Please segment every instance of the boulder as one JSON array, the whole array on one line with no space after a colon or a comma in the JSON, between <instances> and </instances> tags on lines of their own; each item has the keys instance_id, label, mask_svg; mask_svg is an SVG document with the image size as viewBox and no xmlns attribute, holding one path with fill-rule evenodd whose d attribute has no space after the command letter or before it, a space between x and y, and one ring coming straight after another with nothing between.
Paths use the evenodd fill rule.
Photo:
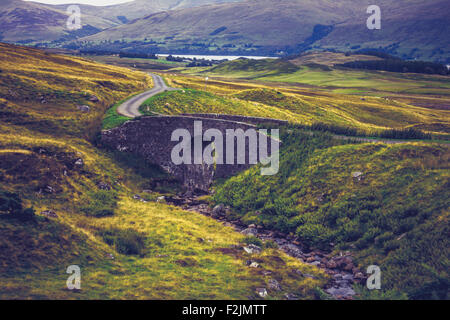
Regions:
<instances>
[{"instance_id":1,"label":"boulder","mask_svg":"<svg viewBox=\"0 0 450 320\"><path fill-rule=\"evenodd\" d=\"M215 216L224 216L226 213L225 206L222 204L218 204L220 205L215 206L212 211L212 214Z\"/></svg>"},{"instance_id":2,"label":"boulder","mask_svg":"<svg viewBox=\"0 0 450 320\"><path fill-rule=\"evenodd\" d=\"M48 218L58 218L58 215L52 210L45 210L47 211L42 211L41 214L42 215Z\"/></svg>"},{"instance_id":3,"label":"boulder","mask_svg":"<svg viewBox=\"0 0 450 320\"><path fill-rule=\"evenodd\" d=\"M109 191L111 190L111 186L108 184L104 182L99 182L97 185L97 187L101 190Z\"/></svg>"},{"instance_id":4,"label":"boulder","mask_svg":"<svg viewBox=\"0 0 450 320\"><path fill-rule=\"evenodd\" d=\"M356 294L354 290L350 287L342 287L338 288L332 287L334 288L327 289L326 292L327 293L333 296L347 297L352 296Z\"/></svg>"},{"instance_id":5,"label":"boulder","mask_svg":"<svg viewBox=\"0 0 450 320\"><path fill-rule=\"evenodd\" d=\"M268 294L266 288L258 288L257 287L256 292L260 297L265 298Z\"/></svg>"},{"instance_id":6,"label":"boulder","mask_svg":"<svg viewBox=\"0 0 450 320\"><path fill-rule=\"evenodd\" d=\"M259 247L255 245L251 244L247 246L245 246L243 247L244 251L248 253L249 254L257 254L261 253L262 249Z\"/></svg>"},{"instance_id":7,"label":"boulder","mask_svg":"<svg viewBox=\"0 0 450 320\"><path fill-rule=\"evenodd\" d=\"M354 172L352 173L352 177L355 181L359 181L363 180L364 176L365 175L361 172L357 171L358 172Z\"/></svg>"},{"instance_id":8,"label":"boulder","mask_svg":"<svg viewBox=\"0 0 450 320\"><path fill-rule=\"evenodd\" d=\"M303 253L298 246L288 243L283 245L282 244L281 249L291 256L298 258L302 258L303 257Z\"/></svg>"},{"instance_id":9,"label":"boulder","mask_svg":"<svg viewBox=\"0 0 450 320\"><path fill-rule=\"evenodd\" d=\"M49 194L53 194L57 191L51 186L47 185L44 190L44 191Z\"/></svg>"},{"instance_id":10,"label":"boulder","mask_svg":"<svg viewBox=\"0 0 450 320\"><path fill-rule=\"evenodd\" d=\"M89 98L89 101L94 102L99 102L99 98L97 96L93 95Z\"/></svg>"},{"instance_id":11,"label":"boulder","mask_svg":"<svg viewBox=\"0 0 450 320\"><path fill-rule=\"evenodd\" d=\"M281 286L278 281L274 279L270 279L268 282L268 289L271 290L276 291L280 291L282 290Z\"/></svg>"},{"instance_id":12,"label":"boulder","mask_svg":"<svg viewBox=\"0 0 450 320\"><path fill-rule=\"evenodd\" d=\"M295 295L290 293L286 293L284 296L286 300L298 300L298 297Z\"/></svg>"},{"instance_id":13,"label":"boulder","mask_svg":"<svg viewBox=\"0 0 450 320\"><path fill-rule=\"evenodd\" d=\"M258 233L257 229L253 228L246 228L248 229L244 229L241 233L247 236L256 236Z\"/></svg>"},{"instance_id":14,"label":"boulder","mask_svg":"<svg viewBox=\"0 0 450 320\"><path fill-rule=\"evenodd\" d=\"M86 113L90 112L90 107L86 105L78 105L77 108L79 111Z\"/></svg>"},{"instance_id":15,"label":"boulder","mask_svg":"<svg viewBox=\"0 0 450 320\"><path fill-rule=\"evenodd\" d=\"M83 159L80 158L76 160L74 164L77 166L81 166L80 167L84 165L84 163Z\"/></svg>"}]
</instances>

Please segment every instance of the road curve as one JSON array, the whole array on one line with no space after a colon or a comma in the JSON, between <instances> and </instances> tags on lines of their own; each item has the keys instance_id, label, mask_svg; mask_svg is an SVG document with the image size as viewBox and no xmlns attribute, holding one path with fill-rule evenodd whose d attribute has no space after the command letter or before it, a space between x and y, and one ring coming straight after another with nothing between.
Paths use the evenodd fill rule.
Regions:
<instances>
[{"instance_id":1,"label":"road curve","mask_svg":"<svg viewBox=\"0 0 450 320\"><path fill-rule=\"evenodd\" d=\"M139 111L140 106L148 99L157 94L166 91L172 90L176 90L176 89L168 87L160 76L150 73L151 77L152 75L154 85L153 88L145 92L131 98L126 101L117 108L117 112L122 115L128 117L133 118L138 117L143 115Z\"/></svg>"}]
</instances>

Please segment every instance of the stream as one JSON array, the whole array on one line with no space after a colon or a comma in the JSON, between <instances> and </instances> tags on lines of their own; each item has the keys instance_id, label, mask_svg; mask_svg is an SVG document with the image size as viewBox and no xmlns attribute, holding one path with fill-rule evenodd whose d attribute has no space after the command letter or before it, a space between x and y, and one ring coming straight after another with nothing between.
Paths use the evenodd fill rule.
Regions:
<instances>
[{"instance_id":1,"label":"stream","mask_svg":"<svg viewBox=\"0 0 450 320\"><path fill-rule=\"evenodd\" d=\"M365 283L366 278L362 272L354 265L351 253L347 251L336 254L319 250L309 250L304 246L293 236L288 236L275 231L267 230L260 226L252 225L248 226L243 224L238 220L230 221L226 219L226 212L229 208L222 205L217 206L211 209L207 202L197 197L183 197L176 196L164 198L167 203L181 208L187 211L195 212L213 218L226 226L234 228L236 231L249 236L254 236L264 241L272 241L276 243L280 249L290 256L295 258L307 264L316 266L321 269L327 274L331 276L331 280L323 290L335 299L344 300L351 300L357 294L353 289L353 284L359 283L361 284ZM311 275L303 275L311 277Z\"/></svg>"}]
</instances>

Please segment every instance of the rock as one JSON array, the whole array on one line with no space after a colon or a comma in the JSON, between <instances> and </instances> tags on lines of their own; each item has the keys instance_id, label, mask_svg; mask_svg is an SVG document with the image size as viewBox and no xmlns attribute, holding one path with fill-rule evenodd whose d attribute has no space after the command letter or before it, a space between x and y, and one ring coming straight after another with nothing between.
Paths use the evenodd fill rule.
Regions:
<instances>
[{"instance_id":1,"label":"rock","mask_svg":"<svg viewBox=\"0 0 450 320\"><path fill-rule=\"evenodd\" d=\"M310 274L303 274L304 277L312 279L316 279L318 278Z\"/></svg>"},{"instance_id":2,"label":"rock","mask_svg":"<svg viewBox=\"0 0 450 320\"><path fill-rule=\"evenodd\" d=\"M339 280L343 278L342 274L336 274L334 276L333 274L333 278L336 280Z\"/></svg>"},{"instance_id":3,"label":"rock","mask_svg":"<svg viewBox=\"0 0 450 320\"><path fill-rule=\"evenodd\" d=\"M321 265L320 264L320 262L319 261L315 261L311 263L310 264L310 265L317 266Z\"/></svg>"},{"instance_id":4,"label":"rock","mask_svg":"<svg viewBox=\"0 0 450 320\"><path fill-rule=\"evenodd\" d=\"M290 293L286 293L284 296L286 300L298 300L298 297L295 295Z\"/></svg>"},{"instance_id":5,"label":"rock","mask_svg":"<svg viewBox=\"0 0 450 320\"><path fill-rule=\"evenodd\" d=\"M101 190L109 191L111 190L111 186L108 184L104 182L99 182L97 185L97 187Z\"/></svg>"},{"instance_id":6,"label":"rock","mask_svg":"<svg viewBox=\"0 0 450 320\"><path fill-rule=\"evenodd\" d=\"M357 171L358 172L353 172L352 174L352 178L357 181L359 181L363 180L364 176L365 175L361 172Z\"/></svg>"},{"instance_id":7,"label":"rock","mask_svg":"<svg viewBox=\"0 0 450 320\"><path fill-rule=\"evenodd\" d=\"M225 207L223 204L218 204L220 205L215 206L212 211L212 214L215 216L224 216L226 214Z\"/></svg>"},{"instance_id":8,"label":"rock","mask_svg":"<svg viewBox=\"0 0 450 320\"><path fill-rule=\"evenodd\" d=\"M351 281L351 283L354 279L355 278L351 275L349 274L347 274L343 276L342 279L347 281Z\"/></svg>"},{"instance_id":9,"label":"rock","mask_svg":"<svg viewBox=\"0 0 450 320\"><path fill-rule=\"evenodd\" d=\"M353 267L354 267L352 263L349 263L345 265L343 269L346 271L352 271Z\"/></svg>"},{"instance_id":10,"label":"rock","mask_svg":"<svg viewBox=\"0 0 450 320\"><path fill-rule=\"evenodd\" d=\"M258 268L259 266L260 265L256 262L251 262L251 265L250 263L249 267L254 268Z\"/></svg>"},{"instance_id":11,"label":"rock","mask_svg":"<svg viewBox=\"0 0 450 320\"><path fill-rule=\"evenodd\" d=\"M244 251L248 253L249 254L257 254L261 253L262 249L259 247L255 245L251 244L247 246L245 246L243 247Z\"/></svg>"},{"instance_id":12,"label":"rock","mask_svg":"<svg viewBox=\"0 0 450 320\"><path fill-rule=\"evenodd\" d=\"M113 254L109 253L106 255L106 258L110 260L114 260L115 258Z\"/></svg>"},{"instance_id":13,"label":"rock","mask_svg":"<svg viewBox=\"0 0 450 320\"><path fill-rule=\"evenodd\" d=\"M158 203L165 202L165 197L163 196L161 196L157 198L157 201Z\"/></svg>"},{"instance_id":14,"label":"rock","mask_svg":"<svg viewBox=\"0 0 450 320\"><path fill-rule=\"evenodd\" d=\"M360 280L365 279L365 277L363 273L359 272L357 273L356 273L354 278Z\"/></svg>"},{"instance_id":15,"label":"rock","mask_svg":"<svg viewBox=\"0 0 450 320\"><path fill-rule=\"evenodd\" d=\"M270 279L268 282L268 288L269 290L280 291L282 290L281 286L278 281L274 279Z\"/></svg>"},{"instance_id":16,"label":"rock","mask_svg":"<svg viewBox=\"0 0 450 320\"><path fill-rule=\"evenodd\" d=\"M323 193L317 197L316 200L319 202L323 202L325 199L325 194Z\"/></svg>"},{"instance_id":17,"label":"rock","mask_svg":"<svg viewBox=\"0 0 450 320\"><path fill-rule=\"evenodd\" d=\"M251 224L247 227L252 228L256 228L256 225L255 224Z\"/></svg>"},{"instance_id":18,"label":"rock","mask_svg":"<svg viewBox=\"0 0 450 320\"><path fill-rule=\"evenodd\" d=\"M346 297L352 296L356 294L354 290L350 287L344 287L338 288L332 287L334 288L327 289L326 292L333 296L337 296Z\"/></svg>"},{"instance_id":19,"label":"rock","mask_svg":"<svg viewBox=\"0 0 450 320\"><path fill-rule=\"evenodd\" d=\"M249 236L256 236L258 233L257 229L253 228L247 228L240 232L243 234Z\"/></svg>"},{"instance_id":20,"label":"rock","mask_svg":"<svg viewBox=\"0 0 450 320\"><path fill-rule=\"evenodd\" d=\"M56 192L54 188L50 186L46 186L44 190L46 193L52 194Z\"/></svg>"},{"instance_id":21,"label":"rock","mask_svg":"<svg viewBox=\"0 0 450 320\"><path fill-rule=\"evenodd\" d=\"M306 262L310 263L315 261L315 257L308 257L306 260Z\"/></svg>"},{"instance_id":22,"label":"rock","mask_svg":"<svg viewBox=\"0 0 450 320\"><path fill-rule=\"evenodd\" d=\"M77 166L83 166L84 164L84 163L83 159L80 158L76 160L74 164Z\"/></svg>"},{"instance_id":23,"label":"rock","mask_svg":"<svg viewBox=\"0 0 450 320\"><path fill-rule=\"evenodd\" d=\"M133 196L133 199L137 200L141 200L142 199L140 195L136 194Z\"/></svg>"},{"instance_id":24,"label":"rock","mask_svg":"<svg viewBox=\"0 0 450 320\"><path fill-rule=\"evenodd\" d=\"M89 98L89 101L94 102L99 102L99 98L97 96L93 95Z\"/></svg>"},{"instance_id":25,"label":"rock","mask_svg":"<svg viewBox=\"0 0 450 320\"><path fill-rule=\"evenodd\" d=\"M53 211L51 210L47 210L42 212L41 211L41 215L42 215L48 218L58 218L57 214Z\"/></svg>"},{"instance_id":26,"label":"rock","mask_svg":"<svg viewBox=\"0 0 450 320\"><path fill-rule=\"evenodd\" d=\"M78 105L77 108L79 111L86 113L90 112L90 107L86 105Z\"/></svg>"},{"instance_id":27,"label":"rock","mask_svg":"<svg viewBox=\"0 0 450 320\"><path fill-rule=\"evenodd\" d=\"M260 297L265 298L267 295L268 294L266 288L258 288L257 287L256 292Z\"/></svg>"},{"instance_id":28,"label":"rock","mask_svg":"<svg viewBox=\"0 0 450 320\"><path fill-rule=\"evenodd\" d=\"M301 258L303 257L303 253L298 246L296 246L293 244L287 243L289 244L283 244L281 247L281 249L290 255L297 258Z\"/></svg>"}]
</instances>

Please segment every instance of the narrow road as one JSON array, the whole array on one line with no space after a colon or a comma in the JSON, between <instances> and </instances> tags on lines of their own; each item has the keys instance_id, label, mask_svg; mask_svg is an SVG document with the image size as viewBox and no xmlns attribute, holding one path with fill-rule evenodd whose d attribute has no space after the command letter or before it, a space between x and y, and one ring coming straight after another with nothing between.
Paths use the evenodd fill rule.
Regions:
<instances>
[{"instance_id":1,"label":"narrow road","mask_svg":"<svg viewBox=\"0 0 450 320\"><path fill-rule=\"evenodd\" d=\"M126 101L117 108L118 113L127 117L133 118L138 117L143 115L139 111L140 106L148 99L159 93L166 91L176 90L178 89L171 88L166 85L163 79L159 76L155 74L150 73L153 79L154 87L148 91L145 92L133 97Z\"/></svg>"}]
</instances>

